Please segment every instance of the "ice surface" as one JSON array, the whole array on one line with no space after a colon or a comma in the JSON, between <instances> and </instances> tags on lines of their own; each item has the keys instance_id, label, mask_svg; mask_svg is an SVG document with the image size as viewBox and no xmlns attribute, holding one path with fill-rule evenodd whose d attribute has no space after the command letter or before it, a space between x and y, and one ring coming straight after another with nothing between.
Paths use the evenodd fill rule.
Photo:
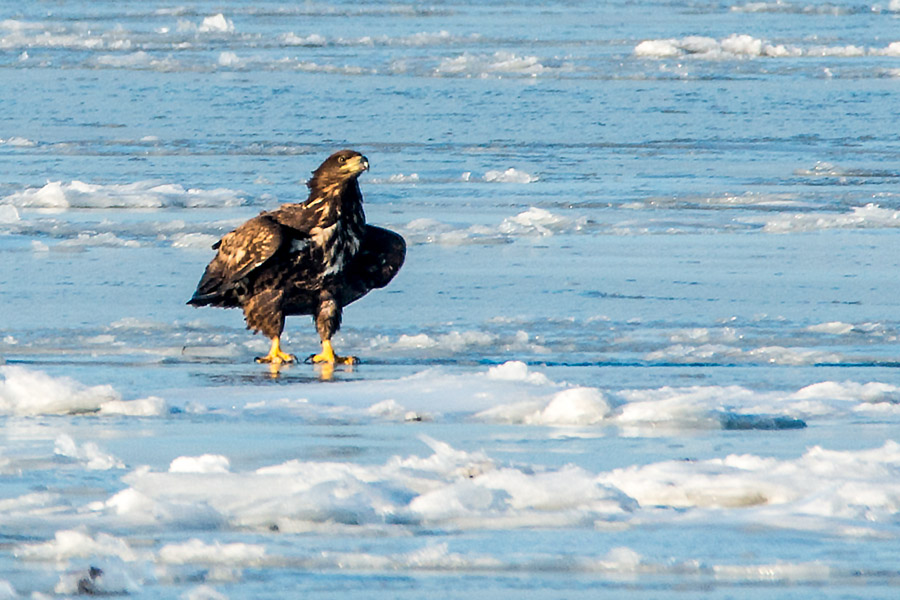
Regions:
<instances>
[{"instance_id":1,"label":"ice surface","mask_svg":"<svg viewBox=\"0 0 900 600\"><path fill-rule=\"evenodd\" d=\"M0 135L0 477L0 599L92 595L201 598L364 597L695 597L712 600L770 597L894 599L897 591L900 323L897 319L896 180L897 2L543 3L233 3L159 7L132 3L15 3L0 24L4 128ZM373 167L360 179L369 220L405 235L408 260L394 282L348 307L335 346L363 361L331 372L302 363L271 369L252 362L269 344L245 330L241 313L184 306L220 236L260 211L303 197L310 171L340 146L363 150ZM283 342L301 358L319 346L309 318L289 316Z\"/></svg>"}]
</instances>

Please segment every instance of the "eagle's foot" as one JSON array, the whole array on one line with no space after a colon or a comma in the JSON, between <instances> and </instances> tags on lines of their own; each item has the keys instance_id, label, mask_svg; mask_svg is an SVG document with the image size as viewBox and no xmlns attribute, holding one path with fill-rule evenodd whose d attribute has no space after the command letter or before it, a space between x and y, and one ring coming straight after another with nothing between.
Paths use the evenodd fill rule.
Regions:
<instances>
[{"instance_id":1,"label":"eagle's foot","mask_svg":"<svg viewBox=\"0 0 900 600\"><path fill-rule=\"evenodd\" d=\"M256 363L263 363L277 365L289 363L293 363L297 360L294 355L283 352L280 348L280 338L273 338L271 347L269 353L265 356L255 358Z\"/></svg>"},{"instance_id":2,"label":"eagle's foot","mask_svg":"<svg viewBox=\"0 0 900 600\"><path fill-rule=\"evenodd\" d=\"M324 363L346 365L355 365L360 363L360 358L353 356L348 356L328 355L322 353L310 355L304 360L307 364L322 364Z\"/></svg>"},{"instance_id":3,"label":"eagle's foot","mask_svg":"<svg viewBox=\"0 0 900 600\"><path fill-rule=\"evenodd\" d=\"M352 365L359 364L359 358L354 356L339 356L334 353L330 340L323 340L322 345L322 351L318 354L310 355L305 362L315 364L327 363L332 364Z\"/></svg>"},{"instance_id":4,"label":"eagle's foot","mask_svg":"<svg viewBox=\"0 0 900 600\"><path fill-rule=\"evenodd\" d=\"M274 355L269 354L265 356L255 358L255 362L263 364L274 364L278 365L296 362L296 357L293 355L285 353L281 353Z\"/></svg>"}]
</instances>

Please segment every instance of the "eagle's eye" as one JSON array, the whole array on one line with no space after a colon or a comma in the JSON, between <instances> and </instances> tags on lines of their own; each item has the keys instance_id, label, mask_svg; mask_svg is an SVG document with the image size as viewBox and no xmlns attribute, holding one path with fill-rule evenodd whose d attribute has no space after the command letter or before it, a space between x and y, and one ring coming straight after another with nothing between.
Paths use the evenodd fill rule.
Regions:
<instances>
[{"instance_id":1,"label":"eagle's eye","mask_svg":"<svg viewBox=\"0 0 900 600\"><path fill-rule=\"evenodd\" d=\"M338 162L342 164L345 163L346 159L344 156L339 156L338 158Z\"/></svg>"}]
</instances>

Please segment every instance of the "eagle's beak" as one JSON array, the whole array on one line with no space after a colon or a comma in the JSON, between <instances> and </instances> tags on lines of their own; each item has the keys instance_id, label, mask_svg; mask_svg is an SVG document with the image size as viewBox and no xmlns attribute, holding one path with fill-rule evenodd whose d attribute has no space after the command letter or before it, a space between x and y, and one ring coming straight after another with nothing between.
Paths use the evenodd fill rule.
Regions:
<instances>
[{"instance_id":1,"label":"eagle's beak","mask_svg":"<svg viewBox=\"0 0 900 600\"><path fill-rule=\"evenodd\" d=\"M365 156L361 156L359 159L359 168L361 171L365 171L369 169L369 164L368 160Z\"/></svg>"}]
</instances>

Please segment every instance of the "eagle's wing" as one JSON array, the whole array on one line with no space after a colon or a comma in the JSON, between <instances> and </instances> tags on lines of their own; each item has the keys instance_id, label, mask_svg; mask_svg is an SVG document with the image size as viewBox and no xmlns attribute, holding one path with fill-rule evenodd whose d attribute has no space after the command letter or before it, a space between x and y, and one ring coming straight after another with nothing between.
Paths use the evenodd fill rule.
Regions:
<instances>
[{"instance_id":1,"label":"eagle's wing","mask_svg":"<svg viewBox=\"0 0 900 600\"><path fill-rule=\"evenodd\" d=\"M343 307L365 295L368 291L386 286L397 273L405 260L406 244L401 236L389 230L367 224L364 238L359 250L345 272L340 301Z\"/></svg>"},{"instance_id":2,"label":"eagle's wing","mask_svg":"<svg viewBox=\"0 0 900 600\"><path fill-rule=\"evenodd\" d=\"M222 262L223 280L230 282L235 282L243 278L270 259L282 245L284 236L282 232L282 228L277 222L265 215L260 215L248 221L233 231L225 235L214 248L219 250L215 260Z\"/></svg>"},{"instance_id":3,"label":"eagle's wing","mask_svg":"<svg viewBox=\"0 0 900 600\"><path fill-rule=\"evenodd\" d=\"M290 234L275 220L264 213L248 221L224 236L213 248L218 250L217 254L208 266L189 304L199 305L208 304L233 304L232 291L239 282L272 258L283 244L293 241L294 236Z\"/></svg>"}]
</instances>

